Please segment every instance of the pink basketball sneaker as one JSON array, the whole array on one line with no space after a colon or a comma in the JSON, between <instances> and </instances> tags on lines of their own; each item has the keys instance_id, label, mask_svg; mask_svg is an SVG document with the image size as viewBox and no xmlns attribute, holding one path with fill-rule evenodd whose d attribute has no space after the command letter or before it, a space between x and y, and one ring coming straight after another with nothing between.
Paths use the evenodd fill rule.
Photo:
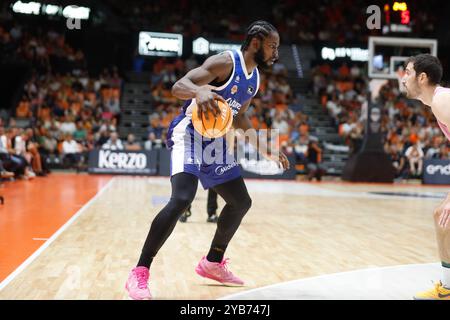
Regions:
<instances>
[{"instance_id":1,"label":"pink basketball sneaker","mask_svg":"<svg viewBox=\"0 0 450 320\"><path fill-rule=\"evenodd\" d=\"M195 269L196 273L203 277L211 279L219 282L225 285L235 286L239 286L244 285L244 282L239 278L232 274L232 272L228 270L227 265L229 259L225 259L220 263L209 262L204 255L199 263Z\"/></svg>"},{"instance_id":2,"label":"pink basketball sneaker","mask_svg":"<svg viewBox=\"0 0 450 320\"><path fill-rule=\"evenodd\" d=\"M125 287L128 292L130 298L137 300L148 300L152 298L148 287L149 273L149 269L141 266L142 267L137 267L132 269L130 273Z\"/></svg>"}]
</instances>

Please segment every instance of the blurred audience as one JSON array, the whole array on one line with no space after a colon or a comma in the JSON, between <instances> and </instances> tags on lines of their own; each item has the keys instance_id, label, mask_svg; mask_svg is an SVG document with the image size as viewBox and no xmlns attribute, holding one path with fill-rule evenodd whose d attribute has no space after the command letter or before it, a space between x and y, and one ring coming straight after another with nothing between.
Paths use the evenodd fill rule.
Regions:
<instances>
[{"instance_id":1,"label":"blurred audience","mask_svg":"<svg viewBox=\"0 0 450 320\"><path fill-rule=\"evenodd\" d=\"M119 139L118 134L117 132L112 132L111 131L109 140L104 144L103 144L101 148L103 149L116 150L124 150L124 147L122 141Z\"/></svg>"},{"instance_id":2,"label":"blurred audience","mask_svg":"<svg viewBox=\"0 0 450 320\"><path fill-rule=\"evenodd\" d=\"M306 154L307 164L307 178L310 182L315 177L317 181L321 181L322 177L326 172L326 171L322 164L321 165L322 159L322 149L320 148L316 139L311 139L308 143Z\"/></svg>"},{"instance_id":3,"label":"blurred audience","mask_svg":"<svg viewBox=\"0 0 450 320\"><path fill-rule=\"evenodd\" d=\"M141 145L137 142L135 141L135 137L133 134L129 134L127 138L127 140L125 144L125 150L130 151L138 151L142 150L142 149Z\"/></svg>"},{"instance_id":4,"label":"blurred audience","mask_svg":"<svg viewBox=\"0 0 450 320\"><path fill-rule=\"evenodd\" d=\"M450 159L449 144L438 127L435 119L428 107L415 100L408 99L400 92L398 82L394 80L387 80L381 88L375 102L381 106L381 129L385 151L390 156L398 178L419 178L423 173L422 168L424 159L431 158ZM360 148L364 135L365 125L367 117L367 87L368 79L364 76L363 67L355 65L350 69L343 63L340 68L333 68L327 62L313 67L312 89L316 94L321 104L332 118L334 125L352 152L357 152Z\"/></svg>"}]
</instances>

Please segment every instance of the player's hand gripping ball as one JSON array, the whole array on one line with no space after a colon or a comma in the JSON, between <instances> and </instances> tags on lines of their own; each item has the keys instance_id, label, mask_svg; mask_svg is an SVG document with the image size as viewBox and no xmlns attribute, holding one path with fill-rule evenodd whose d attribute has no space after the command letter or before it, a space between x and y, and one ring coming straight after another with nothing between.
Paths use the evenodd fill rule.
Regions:
<instances>
[{"instance_id":1,"label":"player's hand gripping ball","mask_svg":"<svg viewBox=\"0 0 450 320\"><path fill-rule=\"evenodd\" d=\"M220 111L216 116L209 108L206 112L202 110L199 112L197 104L194 105L192 111L192 122L195 130L203 136L209 138L217 138L221 137L227 133L231 127L233 122L233 114L231 109L227 103L220 100L215 100Z\"/></svg>"}]
</instances>

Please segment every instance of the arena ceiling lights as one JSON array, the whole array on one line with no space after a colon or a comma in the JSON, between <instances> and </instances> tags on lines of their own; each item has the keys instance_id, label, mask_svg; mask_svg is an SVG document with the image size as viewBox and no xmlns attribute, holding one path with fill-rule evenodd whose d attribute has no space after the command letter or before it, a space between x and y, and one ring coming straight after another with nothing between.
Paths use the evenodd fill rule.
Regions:
<instances>
[{"instance_id":1,"label":"arena ceiling lights","mask_svg":"<svg viewBox=\"0 0 450 320\"><path fill-rule=\"evenodd\" d=\"M65 18L69 18L85 20L89 19L91 9L86 7L82 7L74 5L69 5L64 7L56 5L50 4L42 4L38 2L27 2L17 1L11 5L13 12L22 14L33 15L45 15L52 16L61 15L65 17Z\"/></svg>"},{"instance_id":2,"label":"arena ceiling lights","mask_svg":"<svg viewBox=\"0 0 450 320\"><path fill-rule=\"evenodd\" d=\"M140 55L151 56L165 56L169 57L178 56L182 56L183 42L183 37L181 34L167 33L159 33L155 32L141 31L139 34L139 43L138 47Z\"/></svg>"}]
</instances>

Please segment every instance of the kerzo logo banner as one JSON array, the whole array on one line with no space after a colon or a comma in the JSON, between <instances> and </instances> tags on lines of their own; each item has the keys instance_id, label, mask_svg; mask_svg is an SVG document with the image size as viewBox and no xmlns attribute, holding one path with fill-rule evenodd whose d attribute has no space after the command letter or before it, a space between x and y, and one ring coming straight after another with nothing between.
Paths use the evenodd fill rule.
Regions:
<instances>
[{"instance_id":1,"label":"kerzo logo banner","mask_svg":"<svg viewBox=\"0 0 450 320\"><path fill-rule=\"evenodd\" d=\"M136 174L153 175L157 173L157 153L145 151L140 152L136 151L118 151L106 150L100 149L102 150L95 150L90 152L89 159L89 167L88 171L91 173L100 173L123 174Z\"/></svg>"}]
</instances>

